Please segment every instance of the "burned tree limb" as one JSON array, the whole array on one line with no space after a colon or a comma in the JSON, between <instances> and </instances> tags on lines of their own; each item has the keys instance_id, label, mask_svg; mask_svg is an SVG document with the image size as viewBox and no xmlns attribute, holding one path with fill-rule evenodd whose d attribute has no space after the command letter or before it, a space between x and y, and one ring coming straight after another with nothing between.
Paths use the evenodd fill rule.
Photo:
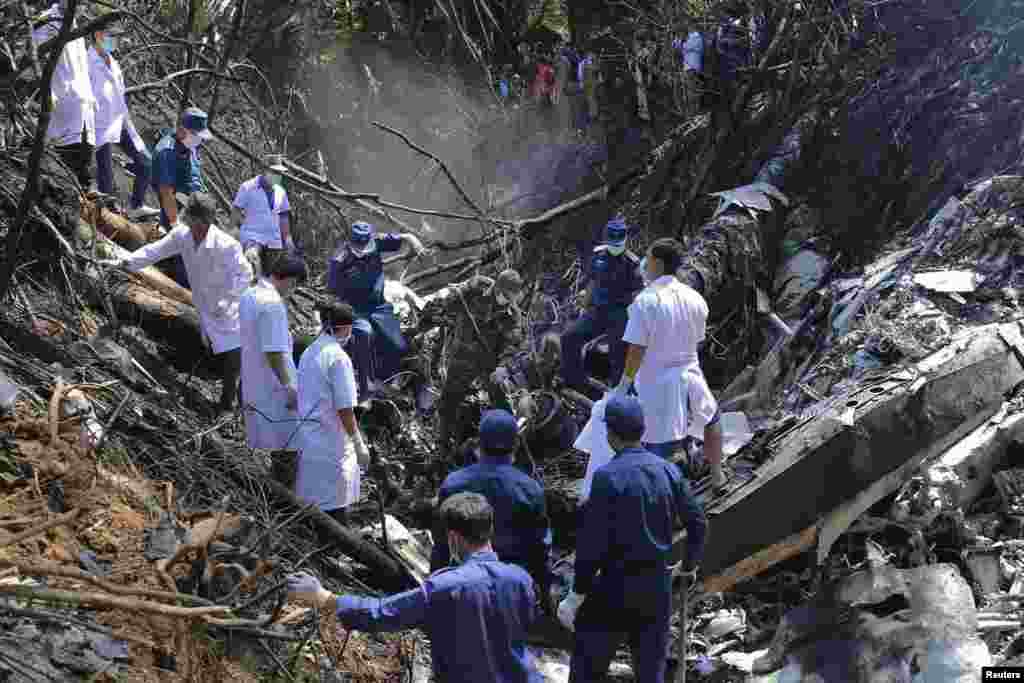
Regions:
<instances>
[{"instance_id":1,"label":"burned tree limb","mask_svg":"<svg viewBox=\"0 0 1024 683\"><path fill-rule=\"evenodd\" d=\"M240 83L245 82L243 79L227 75L214 70L200 67L191 67L164 76L158 80L147 83L131 86L125 89L125 95L132 95L147 91L165 88L171 82L176 79L183 78L189 78L194 74L203 74L211 76L215 78L219 81L226 80Z\"/></svg>"},{"instance_id":2,"label":"burned tree limb","mask_svg":"<svg viewBox=\"0 0 1024 683\"><path fill-rule=\"evenodd\" d=\"M206 616L229 615L230 608L217 606L181 607L161 604L133 598L94 593L47 589L39 589L22 585L0 584L0 594L12 595L20 599L71 604L81 606L122 609L168 617L191 619Z\"/></svg>"},{"instance_id":3,"label":"burned tree limb","mask_svg":"<svg viewBox=\"0 0 1024 683\"><path fill-rule=\"evenodd\" d=\"M44 532L51 528L74 521L81 512L81 508L76 508L67 513L51 519L32 528L6 538L0 537L0 548L15 544Z\"/></svg>"}]
</instances>

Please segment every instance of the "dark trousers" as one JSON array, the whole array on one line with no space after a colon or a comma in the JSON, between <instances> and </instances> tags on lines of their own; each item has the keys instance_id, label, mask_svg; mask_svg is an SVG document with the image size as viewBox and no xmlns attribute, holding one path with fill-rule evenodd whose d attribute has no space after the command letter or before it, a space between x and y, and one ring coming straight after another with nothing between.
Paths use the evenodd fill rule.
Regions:
<instances>
[{"instance_id":1,"label":"dark trousers","mask_svg":"<svg viewBox=\"0 0 1024 683\"><path fill-rule=\"evenodd\" d=\"M55 146L55 150L65 164L69 166L75 174L77 180L84 190L88 191L93 179L93 171L94 145L88 143L83 140L83 142L66 145Z\"/></svg>"},{"instance_id":2,"label":"dark trousers","mask_svg":"<svg viewBox=\"0 0 1024 683\"><path fill-rule=\"evenodd\" d=\"M626 637L631 650L633 668L636 683L663 683L665 679L671 605L670 572L666 569L627 577L604 577L587 597L577 614L569 683L602 683L620 642Z\"/></svg>"},{"instance_id":3,"label":"dark trousers","mask_svg":"<svg viewBox=\"0 0 1024 683\"><path fill-rule=\"evenodd\" d=\"M567 328L562 337L562 361L561 372L564 382L571 387L578 387L585 384L585 374L582 350L587 343L602 334L606 334L609 346L610 375L607 379L609 386L615 386L618 382L624 366L626 349L626 344L622 339L628 319L626 308L613 309L590 309Z\"/></svg>"},{"instance_id":4,"label":"dark trousers","mask_svg":"<svg viewBox=\"0 0 1024 683\"><path fill-rule=\"evenodd\" d=\"M447 448L449 439L455 439L457 448L465 430L465 426L460 430L458 423L459 409L477 378L481 378L487 391L491 408L511 409L507 396L503 388L491 381L490 377L498 365L499 359L492 354L467 352L464 347L455 351L450 357L447 374L438 403L439 425L439 438L442 450Z\"/></svg>"},{"instance_id":5,"label":"dark trousers","mask_svg":"<svg viewBox=\"0 0 1024 683\"><path fill-rule=\"evenodd\" d=\"M119 144L122 149L130 158L132 163L127 169L135 176L129 208L137 208L143 204L147 188L150 182L152 158L147 150L137 151L127 130L122 130L121 138ZM100 192L107 194L113 194L115 189L114 185L112 159L112 142L98 147L95 154L97 169L97 186Z\"/></svg>"},{"instance_id":6,"label":"dark trousers","mask_svg":"<svg viewBox=\"0 0 1024 683\"><path fill-rule=\"evenodd\" d=\"M240 349L234 349L218 355L222 361L223 373L222 390L219 405L220 410L230 410L234 408L236 397L239 391L239 381L241 369L241 354Z\"/></svg>"},{"instance_id":7,"label":"dark trousers","mask_svg":"<svg viewBox=\"0 0 1024 683\"><path fill-rule=\"evenodd\" d=\"M356 371L357 389L360 399L366 397L371 384L378 380L387 381L399 371L402 357L407 349L407 345L401 333L400 323L391 304L382 304L369 310L357 310L353 329L353 335L348 348Z\"/></svg>"}]
</instances>

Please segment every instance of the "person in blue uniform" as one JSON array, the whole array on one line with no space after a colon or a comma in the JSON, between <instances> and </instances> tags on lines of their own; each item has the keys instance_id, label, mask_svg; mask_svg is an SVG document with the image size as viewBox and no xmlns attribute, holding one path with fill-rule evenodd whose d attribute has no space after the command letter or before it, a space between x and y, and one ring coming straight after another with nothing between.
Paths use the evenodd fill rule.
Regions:
<instances>
[{"instance_id":1,"label":"person in blue uniform","mask_svg":"<svg viewBox=\"0 0 1024 683\"><path fill-rule=\"evenodd\" d=\"M552 538L542 486L512 463L518 444L518 426L515 417L507 410L489 410L482 417L479 429L480 461L447 475L439 490L438 501L442 504L451 496L464 492L474 492L485 496L495 511L495 526L494 547L502 561L521 566L531 574L541 593L542 607L551 612L549 595L550 577L549 557ZM431 559L431 570L435 571L448 565L451 559L448 547L442 543L434 544ZM435 538L443 537L445 529L439 525L434 532Z\"/></svg>"},{"instance_id":2,"label":"person in blue uniform","mask_svg":"<svg viewBox=\"0 0 1024 683\"><path fill-rule=\"evenodd\" d=\"M349 349L356 370L358 394L366 399L374 389L377 379L386 380L397 373L407 345L401 333L400 324L391 305L384 300L384 278L382 254L399 251L404 243L418 256L426 251L419 239L411 234L376 234L372 225L364 222L355 222L351 227L350 238L328 263L328 289L342 301L352 306L356 314L352 341Z\"/></svg>"},{"instance_id":3,"label":"person in blue uniform","mask_svg":"<svg viewBox=\"0 0 1024 683\"><path fill-rule=\"evenodd\" d=\"M192 107L184 110L177 129L165 132L154 149L152 173L152 182L159 199L161 211L161 223L166 230L174 227L178 221L178 204L176 200L176 193L191 195L197 192L205 192L200 153L200 146L213 137L207 127L207 114L198 108Z\"/></svg>"},{"instance_id":4,"label":"person in blue uniform","mask_svg":"<svg viewBox=\"0 0 1024 683\"><path fill-rule=\"evenodd\" d=\"M644 428L643 408L637 398L612 395L605 408L608 442L616 456L595 473L577 544L574 589L559 606L558 615L563 624L575 632L569 683L595 683L604 679L614 653L624 637L629 641L636 680L640 683L663 683L665 673L672 597L670 563L674 522L680 518L687 530L686 553L682 570L691 586L704 551L707 524L705 515L678 467L640 447Z\"/></svg>"},{"instance_id":5,"label":"person in blue uniform","mask_svg":"<svg viewBox=\"0 0 1024 683\"><path fill-rule=\"evenodd\" d=\"M336 596L324 589L315 577L301 572L287 577L290 599L335 610L340 624L349 629L374 632L395 631L419 627L425 630L430 640L434 679L440 683L542 683L543 679L526 644L527 631L537 616L533 582L523 569L499 560L491 545L494 526L494 510L482 495L467 492L452 496L440 507L448 535L437 540L449 546L457 565L432 573L420 587L384 598L369 598L346 595Z\"/></svg>"},{"instance_id":6,"label":"person in blue uniform","mask_svg":"<svg viewBox=\"0 0 1024 683\"><path fill-rule=\"evenodd\" d=\"M562 378L567 386L593 397L593 391L586 382L582 351L585 344L602 334L607 334L610 354L610 368L609 385L613 386L618 382L624 363L626 347L622 339L627 320L627 308L635 296L643 287L642 275L639 270L640 259L626 248L626 226L623 218L616 216L606 226L606 243L595 248L592 257L590 275L591 281L586 294L585 311L564 333L562 339Z\"/></svg>"}]
</instances>

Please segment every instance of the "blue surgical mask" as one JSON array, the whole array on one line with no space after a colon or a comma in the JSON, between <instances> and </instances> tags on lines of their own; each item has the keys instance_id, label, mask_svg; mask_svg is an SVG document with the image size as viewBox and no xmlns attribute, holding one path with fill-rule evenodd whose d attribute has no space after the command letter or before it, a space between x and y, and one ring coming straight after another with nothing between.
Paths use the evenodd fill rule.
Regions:
<instances>
[{"instance_id":1,"label":"blue surgical mask","mask_svg":"<svg viewBox=\"0 0 1024 683\"><path fill-rule=\"evenodd\" d=\"M112 53L116 50L117 42L115 38L109 36L102 38L101 45L102 49L107 53Z\"/></svg>"}]
</instances>

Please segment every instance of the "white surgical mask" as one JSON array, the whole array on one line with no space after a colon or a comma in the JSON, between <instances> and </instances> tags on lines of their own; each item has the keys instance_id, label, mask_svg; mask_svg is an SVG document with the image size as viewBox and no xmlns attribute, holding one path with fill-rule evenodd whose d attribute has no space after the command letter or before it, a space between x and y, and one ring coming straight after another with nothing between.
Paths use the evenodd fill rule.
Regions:
<instances>
[{"instance_id":1,"label":"white surgical mask","mask_svg":"<svg viewBox=\"0 0 1024 683\"><path fill-rule=\"evenodd\" d=\"M198 136L191 132L188 132L182 142L184 146L191 150L196 150L201 144L202 140Z\"/></svg>"},{"instance_id":2,"label":"white surgical mask","mask_svg":"<svg viewBox=\"0 0 1024 683\"><path fill-rule=\"evenodd\" d=\"M625 245L624 244L620 245L608 245L607 250L609 254L616 256L622 255L625 251Z\"/></svg>"},{"instance_id":3,"label":"white surgical mask","mask_svg":"<svg viewBox=\"0 0 1024 683\"><path fill-rule=\"evenodd\" d=\"M268 182L271 186L280 185L282 181L282 176L277 173L267 173L266 178Z\"/></svg>"},{"instance_id":4,"label":"white surgical mask","mask_svg":"<svg viewBox=\"0 0 1024 683\"><path fill-rule=\"evenodd\" d=\"M363 257L372 254L376 251L377 247L375 239L371 239L367 245L363 246L352 243L352 252L358 257Z\"/></svg>"},{"instance_id":5,"label":"white surgical mask","mask_svg":"<svg viewBox=\"0 0 1024 683\"><path fill-rule=\"evenodd\" d=\"M336 340L341 346L345 346L351 339L352 333L350 329L349 332L344 335L335 335Z\"/></svg>"}]
</instances>

